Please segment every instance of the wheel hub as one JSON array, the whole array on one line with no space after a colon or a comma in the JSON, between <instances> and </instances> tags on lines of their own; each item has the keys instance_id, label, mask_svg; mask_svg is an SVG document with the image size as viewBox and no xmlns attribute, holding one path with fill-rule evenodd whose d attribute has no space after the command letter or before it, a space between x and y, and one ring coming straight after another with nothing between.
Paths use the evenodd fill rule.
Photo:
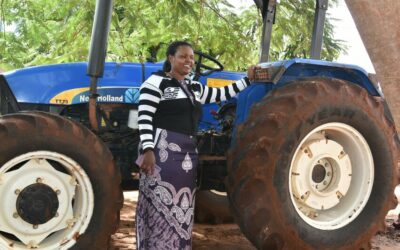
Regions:
<instances>
[{"instance_id":1,"label":"wheel hub","mask_svg":"<svg viewBox=\"0 0 400 250\"><path fill-rule=\"evenodd\" d=\"M316 228L326 230L331 230L345 226L353 220L360 213L367 202L372 189L374 174L374 166L371 152L367 143L361 134L351 126L341 123L327 123L316 128L305 136L298 146L293 156L291 163L289 180L291 197L294 206L300 217L306 222Z\"/></svg>"},{"instance_id":2,"label":"wheel hub","mask_svg":"<svg viewBox=\"0 0 400 250\"><path fill-rule=\"evenodd\" d=\"M317 183L321 183L325 178L326 174L326 170L325 169L321 164L318 164L314 166L312 173L312 180Z\"/></svg>"},{"instance_id":3,"label":"wheel hub","mask_svg":"<svg viewBox=\"0 0 400 250\"><path fill-rule=\"evenodd\" d=\"M328 188L333 186L335 184L332 182L335 169L332 166L331 161L336 162L332 159L327 158L323 158L318 160L316 165L313 167L311 177L311 185L316 192L326 192Z\"/></svg>"},{"instance_id":4,"label":"wheel hub","mask_svg":"<svg viewBox=\"0 0 400 250\"><path fill-rule=\"evenodd\" d=\"M303 149L298 156L296 167L292 170L299 174L293 180L294 192L296 196L300 198L299 202L311 208L321 210L332 208L340 202L340 198L346 194L350 185L351 179L351 165L349 157L345 154L341 145L331 140L321 139L323 140L313 140L303 145Z\"/></svg>"},{"instance_id":5,"label":"wheel hub","mask_svg":"<svg viewBox=\"0 0 400 250\"><path fill-rule=\"evenodd\" d=\"M34 225L43 224L47 222L55 216L59 207L59 203L56 192L51 188L47 185L40 183L35 183L24 188L19 195L17 199L16 206L18 215L25 221L29 223Z\"/></svg>"},{"instance_id":6,"label":"wheel hub","mask_svg":"<svg viewBox=\"0 0 400 250\"><path fill-rule=\"evenodd\" d=\"M77 233L82 234L87 227L92 215L94 201L90 180L80 165L67 156L58 153L46 151L36 151L21 155L12 159L0 168L0 249L5 249L12 243L15 249L28 249L32 248L49 249L58 249L61 243L65 249L69 248L76 243L74 238Z\"/></svg>"}]
</instances>

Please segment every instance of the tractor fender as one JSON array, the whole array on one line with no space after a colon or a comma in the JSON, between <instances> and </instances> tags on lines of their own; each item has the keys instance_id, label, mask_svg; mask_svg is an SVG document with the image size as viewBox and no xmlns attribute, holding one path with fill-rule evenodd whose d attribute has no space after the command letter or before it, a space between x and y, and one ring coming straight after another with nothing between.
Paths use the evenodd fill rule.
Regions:
<instances>
[{"instance_id":1,"label":"tractor fender","mask_svg":"<svg viewBox=\"0 0 400 250\"><path fill-rule=\"evenodd\" d=\"M375 82L363 68L355 65L335 63L321 60L303 59L292 59L290 60L281 61L270 63L264 63L260 64L260 68L275 68L269 79L262 82L257 82L253 84L240 93L237 103L237 114L236 125L242 124L247 118L253 104L258 102L268 94L271 90L280 88L295 81L309 78L318 77L322 78L343 80L352 84L358 85L364 89L372 96L379 96L384 97L381 89L379 83Z\"/></svg>"}]
</instances>

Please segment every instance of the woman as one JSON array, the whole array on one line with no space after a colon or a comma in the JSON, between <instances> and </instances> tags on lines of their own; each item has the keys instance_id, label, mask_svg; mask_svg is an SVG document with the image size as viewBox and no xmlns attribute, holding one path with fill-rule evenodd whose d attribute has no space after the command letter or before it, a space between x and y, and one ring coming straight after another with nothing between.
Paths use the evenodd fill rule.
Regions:
<instances>
[{"instance_id":1,"label":"woman","mask_svg":"<svg viewBox=\"0 0 400 250\"><path fill-rule=\"evenodd\" d=\"M139 106L139 129L142 148L142 154L138 163L142 171L139 189L139 197L136 215L136 221L137 249L191 249L191 237L193 224L197 166L197 151L194 139L197 129L197 125L202 112L201 104L225 100L235 95L249 85L254 76L254 67L249 67L248 76L228 86L220 88L210 88L199 83L186 78L194 65L194 54L191 44L181 41L171 43L167 50L167 58L162 73L154 74L147 79L143 84L140 91Z\"/></svg>"}]
</instances>

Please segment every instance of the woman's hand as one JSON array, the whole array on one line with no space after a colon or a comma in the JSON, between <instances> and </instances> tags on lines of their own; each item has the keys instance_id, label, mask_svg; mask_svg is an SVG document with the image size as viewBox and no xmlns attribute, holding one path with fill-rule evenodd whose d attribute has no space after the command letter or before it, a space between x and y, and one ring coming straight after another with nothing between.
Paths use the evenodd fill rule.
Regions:
<instances>
[{"instance_id":1,"label":"woman's hand","mask_svg":"<svg viewBox=\"0 0 400 250\"><path fill-rule=\"evenodd\" d=\"M155 167L156 159L155 161L155 156L153 150L148 150L142 155L144 156L142 164L141 163L140 167L146 175L153 175Z\"/></svg>"},{"instance_id":2,"label":"woman's hand","mask_svg":"<svg viewBox=\"0 0 400 250\"><path fill-rule=\"evenodd\" d=\"M247 76L250 81L256 80L255 79L255 73L256 69L257 69L261 68L258 66L252 65L248 67L247 72Z\"/></svg>"}]
</instances>

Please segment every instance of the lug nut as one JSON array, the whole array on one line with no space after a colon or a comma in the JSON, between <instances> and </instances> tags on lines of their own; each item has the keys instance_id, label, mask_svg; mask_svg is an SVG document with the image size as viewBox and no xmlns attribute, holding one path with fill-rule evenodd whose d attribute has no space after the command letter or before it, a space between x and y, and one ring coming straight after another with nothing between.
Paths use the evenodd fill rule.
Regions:
<instances>
[{"instance_id":1,"label":"lug nut","mask_svg":"<svg viewBox=\"0 0 400 250\"><path fill-rule=\"evenodd\" d=\"M38 225L33 225L33 229L37 229L38 227Z\"/></svg>"},{"instance_id":2,"label":"lug nut","mask_svg":"<svg viewBox=\"0 0 400 250\"><path fill-rule=\"evenodd\" d=\"M19 195L21 191L18 189L17 189L13 192L17 195Z\"/></svg>"},{"instance_id":3,"label":"lug nut","mask_svg":"<svg viewBox=\"0 0 400 250\"><path fill-rule=\"evenodd\" d=\"M13 215L14 218L18 218L19 216L17 212L14 212Z\"/></svg>"},{"instance_id":4,"label":"lug nut","mask_svg":"<svg viewBox=\"0 0 400 250\"><path fill-rule=\"evenodd\" d=\"M38 183L42 183L43 181L43 179L39 177L39 178L36 179L37 184Z\"/></svg>"},{"instance_id":5,"label":"lug nut","mask_svg":"<svg viewBox=\"0 0 400 250\"><path fill-rule=\"evenodd\" d=\"M57 195L60 195L61 191L58 189L55 191Z\"/></svg>"}]
</instances>

